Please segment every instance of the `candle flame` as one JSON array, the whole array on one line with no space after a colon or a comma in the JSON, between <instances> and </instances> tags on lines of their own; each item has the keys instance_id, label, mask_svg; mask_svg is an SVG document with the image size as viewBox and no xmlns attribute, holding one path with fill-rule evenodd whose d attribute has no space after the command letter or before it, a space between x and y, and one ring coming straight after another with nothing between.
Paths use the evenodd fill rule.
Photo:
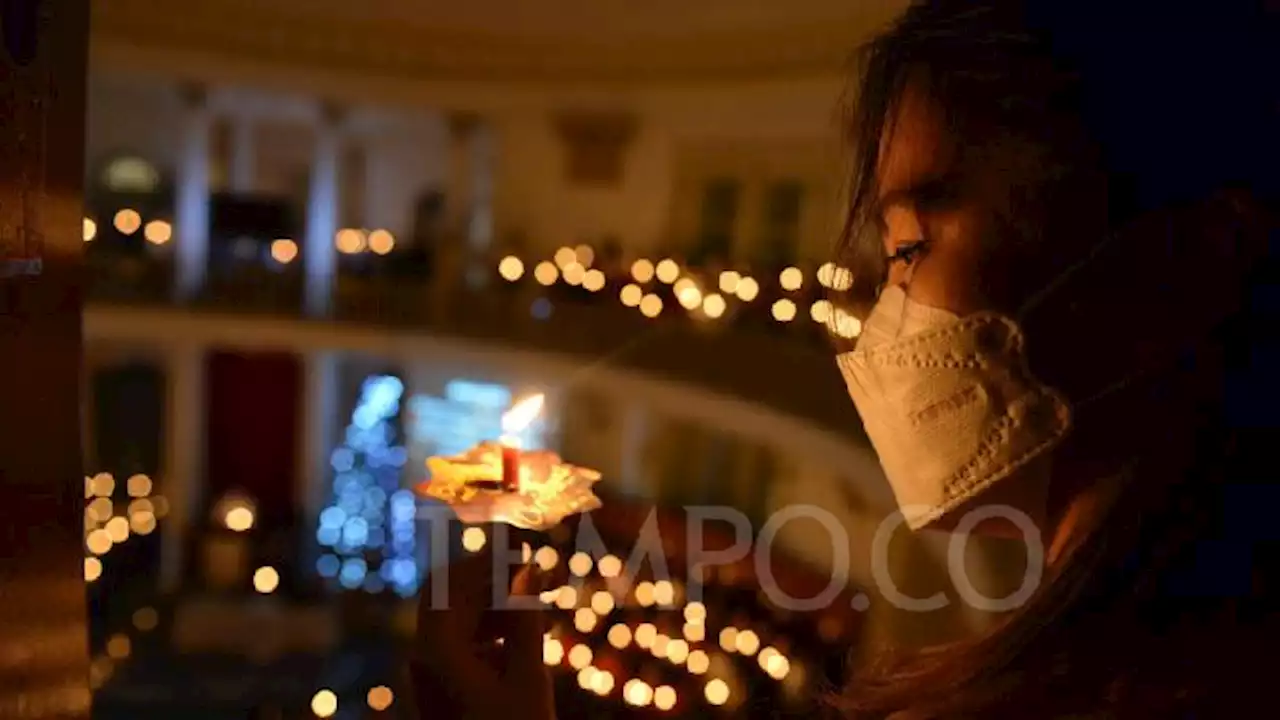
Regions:
<instances>
[{"instance_id":1,"label":"candle flame","mask_svg":"<svg viewBox=\"0 0 1280 720\"><path fill-rule=\"evenodd\" d=\"M526 429L541 413L546 397L542 394L536 394L522 400L509 409L502 417L502 425L503 433L509 435L515 435Z\"/></svg>"}]
</instances>

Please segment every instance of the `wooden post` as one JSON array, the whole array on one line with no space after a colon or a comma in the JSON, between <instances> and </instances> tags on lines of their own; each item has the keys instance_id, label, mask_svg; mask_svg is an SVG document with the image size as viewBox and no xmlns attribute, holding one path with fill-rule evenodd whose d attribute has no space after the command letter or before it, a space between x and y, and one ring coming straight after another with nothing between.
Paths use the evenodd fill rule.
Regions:
<instances>
[{"instance_id":1,"label":"wooden post","mask_svg":"<svg viewBox=\"0 0 1280 720\"><path fill-rule=\"evenodd\" d=\"M0 609L0 717L30 720L37 718L88 718L90 710L83 555L83 484L80 436L80 344L83 150L89 9L87 0L17 0L0 4L0 190Z\"/></svg>"}]
</instances>

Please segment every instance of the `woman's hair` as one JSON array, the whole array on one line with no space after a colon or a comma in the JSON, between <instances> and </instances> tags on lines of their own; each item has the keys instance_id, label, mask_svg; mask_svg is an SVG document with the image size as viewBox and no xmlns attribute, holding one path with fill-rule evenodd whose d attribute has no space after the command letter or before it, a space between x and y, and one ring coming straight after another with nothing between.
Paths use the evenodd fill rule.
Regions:
<instances>
[{"instance_id":1,"label":"woman's hair","mask_svg":"<svg viewBox=\"0 0 1280 720\"><path fill-rule=\"evenodd\" d=\"M1277 508L1273 464L1278 393L1266 370L1277 355L1276 267L1262 249L1237 273L1194 267L1209 279L1202 287L1168 289L1194 308L1196 292L1231 296L1225 310L1166 343L1162 363L1112 396L1106 411L1077 414L1077 425L1093 434L1064 453L1096 454L1095 439L1121 449L1123 465L1071 485L1073 493L1090 482L1109 491L1073 533L1071 548L1030 600L981 637L907 657L887 658L857 672L836 704L853 717L936 718L1043 718L1103 712L1108 716L1162 717L1208 707L1216 712L1249 694L1224 689L1248 685L1245 669L1263 662L1239 655L1246 644L1271 652L1257 623L1272 550L1256 535L1274 522L1260 508ZM920 91L940 110L963 155L1011 138L1039 149L1040 174L1025 187L1006 241L1034 243L1045 254L1082 245L1052 242L1054 228L1071 226L1072 215L1098 215L1103 231L1116 231L1153 216L1171 216L1222 191L1239 189L1262 208L1275 199L1277 114L1274 28L1260 3L1245 8L1220 0L1192 3L939 0L915 5L862 54L849 131L855 159L840 260L854 270L854 302L863 306L884 271L879 240L871 234L879 152L904 91ZM1161 236L1168 269L1186 274L1196 253L1181 253L1176 228ZM1111 338L1080 333L1065 352L1107 355ZM1115 282L1109 302L1138 302L1137 291ZM1102 290L1076 287L1062 292L1083 295ZM1037 325L1029 333L1070 332ZM1128 335L1158 332L1133 325ZM1150 277L1135 285L1160 289Z\"/></svg>"}]
</instances>

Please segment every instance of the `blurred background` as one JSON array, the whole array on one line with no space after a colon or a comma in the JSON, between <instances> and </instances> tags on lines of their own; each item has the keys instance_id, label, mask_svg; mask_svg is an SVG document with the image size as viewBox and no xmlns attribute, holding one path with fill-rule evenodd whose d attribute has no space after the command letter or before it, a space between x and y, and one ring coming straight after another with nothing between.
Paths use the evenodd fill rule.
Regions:
<instances>
[{"instance_id":1,"label":"blurred background","mask_svg":"<svg viewBox=\"0 0 1280 720\"><path fill-rule=\"evenodd\" d=\"M428 549L411 488L425 479L424 459L496 437L502 410L525 392L545 392L549 406L531 439L603 474L604 507L592 516L611 552L597 558L545 549L534 560L582 579L580 588L546 597L556 620L544 656L556 673L562 717L766 717L803 710L854 667L847 661L892 643L915 645L969 633L987 619L961 605L945 567L946 537L891 533L885 568L899 592L922 598L942 591L952 602L933 613L895 611L871 567L873 538L894 505L831 358L861 328L823 298L850 280L829 255L841 221L844 154L839 123L854 47L901 9L898 0L651 0L418 2L309 0L94 0L92 22L83 236L89 275L85 314L85 576L91 611L95 716L105 718L396 718L408 711L396 665L409 645ZM764 595L756 568L743 562L697 578L703 601L691 602L682 507L715 503L739 509L760 529L775 510L799 503L817 505L840 520L843 538L810 516L777 525L772 545L775 582L799 598L818 595L835 572L850 579L835 601L815 612L788 612ZM1020 548L972 542L966 554L971 581L996 596L1020 582ZM650 509L661 519L670 575L620 579L620 570ZM459 537L462 553L485 538Z\"/></svg>"}]
</instances>

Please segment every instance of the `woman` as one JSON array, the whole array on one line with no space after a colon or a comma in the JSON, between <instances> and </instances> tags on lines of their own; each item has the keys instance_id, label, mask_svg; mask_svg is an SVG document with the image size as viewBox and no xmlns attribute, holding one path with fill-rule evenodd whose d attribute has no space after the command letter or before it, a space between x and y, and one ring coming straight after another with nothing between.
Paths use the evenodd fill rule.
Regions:
<instances>
[{"instance_id":1,"label":"woman","mask_svg":"<svg viewBox=\"0 0 1280 720\"><path fill-rule=\"evenodd\" d=\"M976 3L956 0L917 5L869 49L853 127L859 158L845 242L864 290L884 281L856 350L841 357L846 380L911 526L951 528L972 509L1006 506L995 518L1033 518L1050 538L1046 579L1031 599L984 637L863 672L840 703L855 718L1241 717L1264 686L1250 670L1271 650L1275 624L1264 628L1263 552L1275 535L1256 511L1278 495L1263 459L1275 434L1275 384L1257 371L1276 348L1275 303L1265 296L1275 276L1268 249L1276 108L1255 74L1266 66L1265 15L1217 5L1184 10L1140 3L1099 8L1088 3ZM1021 532L1026 527L996 520L983 524L990 533Z\"/></svg>"},{"instance_id":2,"label":"woman","mask_svg":"<svg viewBox=\"0 0 1280 720\"><path fill-rule=\"evenodd\" d=\"M1278 397L1267 360L1277 357L1275 301L1266 292L1276 273L1268 251L1275 151L1274 50L1261 9L1231 11L1220 2L1184 10L1175 4L940 0L914 6L867 50L851 128L857 157L845 246L857 280L850 302L867 313L859 344L839 358L849 389L911 527L951 530L977 509L990 516L978 529L997 534L1024 533L1029 518L1050 540L1045 580L1029 600L983 637L857 671L832 712L855 718L1251 717L1267 712L1257 706L1276 627L1268 620L1276 491L1270 460ZM504 659L515 682L550 717L533 641ZM498 671L476 670L489 680L451 698L456 707L490 700L486 713L517 712L497 699ZM440 646L446 628L435 613L426 620L425 657L467 652L464 640ZM438 674L448 671L446 660L426 661Z\"/></svg>"}]
</instances>

